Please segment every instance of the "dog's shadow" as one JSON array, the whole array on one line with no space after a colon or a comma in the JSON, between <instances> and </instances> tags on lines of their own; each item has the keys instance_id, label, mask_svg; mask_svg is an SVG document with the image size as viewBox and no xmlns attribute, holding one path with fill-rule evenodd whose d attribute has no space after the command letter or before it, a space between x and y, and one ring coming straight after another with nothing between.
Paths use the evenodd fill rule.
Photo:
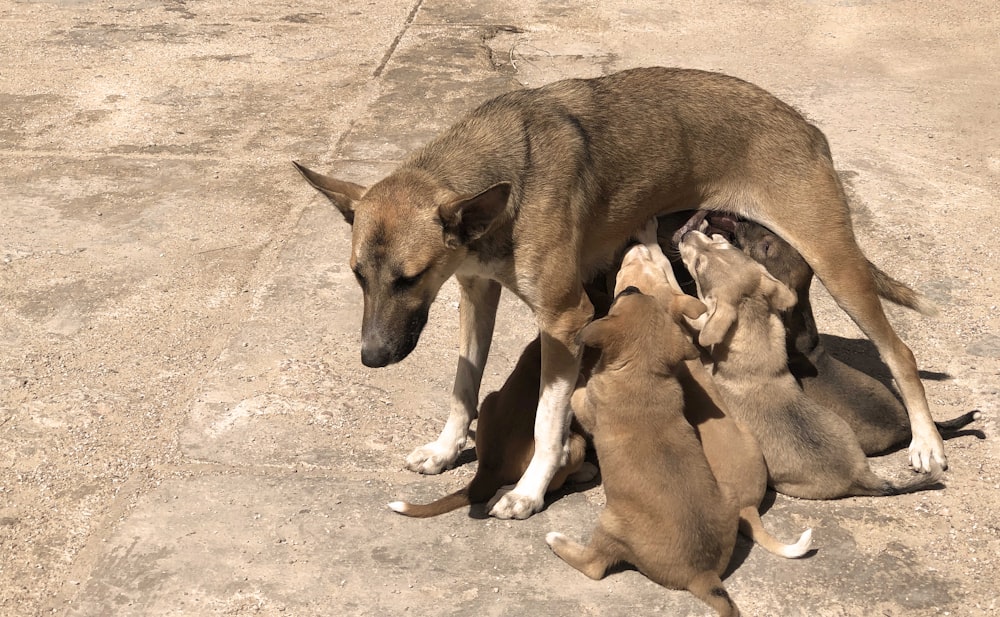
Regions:
<instances>
[{"instance_id":1,"label":"dog's shadow","mask_svg":"<svg viewBox=\"0 0 1000 617\"><path fill-rule=\"evenodd\" d=\"M874 344L866 338L853 339L827 334L820 334L820 339L830 356L851 367L876 379L898 396L895 389L892 376L887 366L882 360ZM951 374L939 372L920 370L918 373L921 379L931 381L946 381L952 379Z\"/></svg>"}]
</instances>

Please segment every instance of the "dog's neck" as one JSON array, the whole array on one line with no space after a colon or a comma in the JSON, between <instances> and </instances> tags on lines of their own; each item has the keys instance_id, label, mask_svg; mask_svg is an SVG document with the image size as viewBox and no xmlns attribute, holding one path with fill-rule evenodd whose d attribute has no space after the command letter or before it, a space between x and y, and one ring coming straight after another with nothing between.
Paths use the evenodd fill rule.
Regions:
<instances>
[{"instance_id":1,"label":"dog's neck","mask_svg":"<svg viewBox=\"0 0 1000 617\"><path fill-rule=\"evenodd\" d=\"M742 298L737 308L737 318L727 338L713 349L711 354L715 365L715 373L722 378L745 379L762 376L779 376L788 373L787 358L785 343L785 327L779 315L771 310L766 299L758 295Z\"/></svg>"}]
</instances>

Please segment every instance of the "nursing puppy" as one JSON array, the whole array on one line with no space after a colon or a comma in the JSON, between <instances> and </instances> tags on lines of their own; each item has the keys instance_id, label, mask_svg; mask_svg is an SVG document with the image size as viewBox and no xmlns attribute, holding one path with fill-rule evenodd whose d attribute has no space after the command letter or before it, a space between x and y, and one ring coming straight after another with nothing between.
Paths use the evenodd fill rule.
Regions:
<instances>
[{"instance_id":1,"label":"nursing puppy","mask_svg":"<svg viewBox=\"0 0 1000 617\"><path fill-rule=\"evenodd\" d=\"M717 234L711 238L698 231L687 231L679 245L681 257L694 278L700 296L709 309L699 335L699 344L711 349L714 381L732 413L753 432L764 454L771 486L784 494L809 499L827 499L855 495L888 495L921 490L938 485L941 469L934 466L929 474L896 483L877 477L868 466L866 457L849 425L843 419L807 398L788 369L784 327L779 314L795 305L795 294L769 274L765 268Z\"/></svg>"},{"instance_id":2,"label":"nursing puppy","mask_svg":"<svg viewBox=\"0 0 1000 617\"><path fill-rule=\"evenodd\" d=\"M433 517L471 504L487 502L504 486L515 484L527 468L534 451L533 428L538 396L541 359L541 341L537 337L523 351L514 369L499 391L489 393L481 404L475 438L478 466L475 476L466 487L428 504L415 504L399 501L388 504L389 508L401 514L421 518ZM596 469L584 461L586 450L586 439L579 424L574 420L570 425L569 450L566 464L559 469L548 486L547 492L558 490L570 477L575 481L588 481L596 475ZM596 353L589 352L583 364L592 366L596 359Z\"/></svg>"},{"instance_id":3,"label":"nursing puppy","mask_svg":"<svg viewBox=\"0 0 1000 617\"><path fill-rule=\"evenodd\" d=\"M674 371L687 359L698 358L699 351L689 342L678 322L682 313L694 319L705 310L701 302L690 296L679 298L667 309L655 298L630 287L618 294L608 316L593 322L580 332L580 343L601 349L601 357L583 393L574 395L574 410L584 426L592 428L607 504L586 548L554 531L545 536L548 544L560 558L593 579L601 579L611 565L627 561L656 583L672 589L687 589L725 617L740 614L719 579L729 561L736 540L738 509L734 500L719 489L694 430L683 415L683 393Z\"/></svg>"},{"instance_id":4,"label":"nursing puppy","mask_svg":"<svg viewBox=\"0 0 1000 617\"><path fill-rule=\"evenodd\" d=\"M565 459L569 401L580 369L578 334L594 315L581 283L609 264L634 231L654 216L690 208L729 209L772 228L801 253L836 300L871 339L890 368L909 412L913 435L910 463L916 470L928 470L931 458L946 466L943 444L934 426L913 355L887 321L866 261L854 237L848 206L824 135L798 112L760 88L736 78L704 71L652 67L633 69L598 78L564 80L538 88L513 91L487 101L369 188L297 167L307 181L331 200L352 226L351 268L362 290L361 361L369 368L402 361L416 346L434 300L445 281L454 275L460 284L459 354L450 415L439 437L407 456L407 467L423 473L439 473L457 459L476 413L480 384L491 341L501 286L509 289L532 308L542 335L541 390L535 424L535 454L517 486L496 503L490 513L503 518L526 518L542 506L545 489Z\"/></svg>"},{"instance_id":5,"label":"nursing puppy","mask_svg":"<svg viewBox=\"0 0 1000 617\"><path fill-rule=\"evenodd\" d=\"M811 545L812 529L806 530L795 544L784 544L768 532L761 521L759 509L767 490L767 470L762 452L755 438L743 425L732 418L701 359L689 359L677 367L677 375L684 393L684 415L697 434L710 467L723 493L731 495L739 507L739 531L776 555L793 558L807 554ZM616 281L616 293L630 285L649 295L656 297L664 306L670 306L682 293L677 286L670 263L656 242L655 221L638 239L645 244L634 245L624 256Z\"/></svg>"},{"instance_id":6,"label":"nursing puppy","mask_svg":"<svg viewBox=\"0 0 1000 617\"><path fill-rule=\"evenodd\" d=\"M905 409L896 396L881 382L831 356L822 343L815 323L809 295L813 274L811 268L790 245L768 229L751 221L739 220L732 225L733 244L764 266L770 274L790 288L797 296L797 304L781 316L785 326L789 369L807 396L821 406L834 412L849 424L866 455L881 453L904 444L912 437ZM893 281L893 301L927 313L934 312L924 299L903 284ZM935 423L943 438L947 438L980 416L979 411L972 411L952 419Z\"/></svg>"}]
</instances>

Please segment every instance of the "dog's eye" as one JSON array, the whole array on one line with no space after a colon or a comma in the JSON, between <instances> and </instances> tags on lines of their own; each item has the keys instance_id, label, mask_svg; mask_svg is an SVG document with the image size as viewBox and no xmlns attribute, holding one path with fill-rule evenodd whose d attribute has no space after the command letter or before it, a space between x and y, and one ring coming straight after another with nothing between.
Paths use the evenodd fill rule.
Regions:
<instances>
[{"instance_id":1,"label":"dog's eye","mask_svg":"<svg viewBox=\"0 0 1000 617\"><path fill-rule=\"evenodd\" d=\"M762 244L762 250L764 257L768 257L770 253L771 243L770 241L764 241Z\"/></svg>"},{"instance_id":2,"label":"dog's eye","mask_svg":"<svg viewBox=\"0 0 1000 617\"><path fill-rule=\"evenodd\" d=\"M407 276L403 275L397 276L393 282L394 287L401 290L410 288L417 284L419 281L427 271L426 269L412 276Z\"/></svg>"}]
</instances>

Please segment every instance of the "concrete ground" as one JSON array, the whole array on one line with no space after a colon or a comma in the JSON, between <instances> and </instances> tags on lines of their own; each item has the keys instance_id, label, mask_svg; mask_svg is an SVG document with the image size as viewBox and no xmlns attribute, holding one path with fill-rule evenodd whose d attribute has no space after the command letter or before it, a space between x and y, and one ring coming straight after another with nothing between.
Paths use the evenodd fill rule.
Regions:
<instances>
[{"instance_id":1,"label":"concrete ground","mask_svg":"<svg viewBox=\"0 0 1000 617\"><path fill-rule=\"evenodd\" d=\"M444 421L456 352L457 291L451 282L442 291L417 351L399 366L368 371L359 362L360 295L347 266L350 229L333 209L296 175L291 159L366 184L484 99L513 88L653 63L718 70L753 81L797 107L825 131L852 197L858 239L875 263L928 294L943 310L935 320L892 308L889 315L919 359L933 412L939 420L979 407L986 441L967 436L948 441L947 489L893 498L808 502L778 496L763 519L776 534L789 539L811 525L817 552L803 561L785 561L741 542L726 586L746 615L899 616L998 614L1000 455L996 439L1000 353L996 234L1000 170L1000 10L995 3L823 1L795 2L382 0L260 1L5 1L0 13L0 615L562 615L709 614L690 594L660 588L630 569L593 582L555 558L543 541L548 530L586 539L604 501L600 485L571 488L528 521L504 521L458 512L428 520L407 520L384 507L391 499L431 499L464 484L474 473L471 452L441 477L422 477L401 468L406 453L434 437ZM505 296L483 393L499 385L534 332L529 312ZM842 358L864 365L874 355L852 324L817 290L820 328ZM906 475L904 451L872 461L881 474Z\"/></svg>"}]
</instances>

